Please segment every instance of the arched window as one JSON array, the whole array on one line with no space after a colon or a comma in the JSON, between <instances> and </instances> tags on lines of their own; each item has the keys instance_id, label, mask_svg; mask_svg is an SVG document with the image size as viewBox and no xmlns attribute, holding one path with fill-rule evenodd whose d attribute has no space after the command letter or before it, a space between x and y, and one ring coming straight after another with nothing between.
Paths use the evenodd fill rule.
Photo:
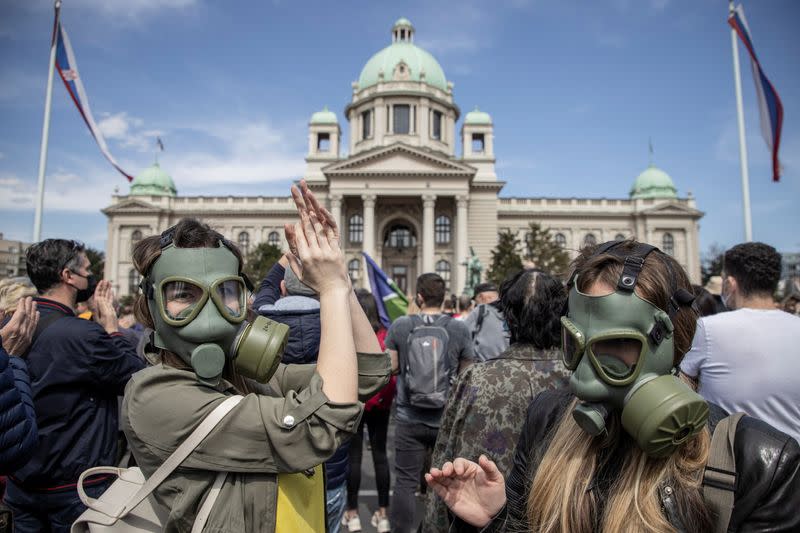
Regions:
<instances>
[{"instance_id":1,"label":"arched window","mask_svg":"<svg viewBox=\"0 0 800 533\"><path fill-rule=\"evenodd\" d=\"M410 227L403 224L395 224L390 227L386 234L386 238L384 240L384 247L400 249L416 246L416 237Z\"/></svg>"},{"instance_id":2,"label":"arched window","mask_svg":"<svg viewBox=\"0 0 800 533\"><path fill-rule=\"evenodd\" d=\"M280 247L280 236L278 232L277 231L273 231L269 233L268 238L267 240L268 244L278 247Z\"/></svg>"},{"instance_id":3,"label":"arched window","mask_svg":"<svg viewBox=\"0 0 800 533\"><path fill-rule=\"evenodd\" d=\"M584 238L583 242L583 246L585 247L594 246L597 244L597 239L594 234L590 233L588 233Z\"/></svg>"},{"instance_id":4,"label":"arched window","mask_svg":"<svg viewBox=\"0 0 800 533\"><path fill-rule=\"evenodd\" d=\"M451 274L451 267L449 262L445 260L440 260L436 263L435 268L436 274L438 274L445 282L448 287L449 283Z\"/></svg>"},{"instance_id":5,"label":"arched window","mask_svg":"<svg viewBox=\"0 0 800 533\"><path fill-rule=\"evenodd\" d=\"M669 255L674 255L674 238L671 233L665 233L662 238L662 251Z\"/></svg>"},{"instance_id":6,"label":"arched window","mask_svg":"<svg viewBox=\"0 0 800 533\"><path fill-rule=\"evenodd\" d=\"M348 262L348 271L351 281L354 282L359 279L360 267L360 259L353 259Z\"/></svg>"},{"instance_id":7,"label":"arched window","mask_svg":"<svg viewBox=\"0 0 800 533\"><path fill-rule=\"evenodd\" d=\"M358 214L353 214L349 219L348 223L349 239L349 243L359 243L363 242L363 219L362 215Z\"/></svg>"},{"instance_id":8,"label":"arched window","mask_svg":"<svg viewBox=\"0 0 800 533\"><path fill-rule=\"evenodd\" d=\"M435 220L435 244L448 244L451 239L451 221L449 217L444 215L440 215Z\"/></svg>"},{"instance_id":9,"label":"arched window","mask_svg":"<svg viewBox=\"0 0 800 533\"><path fill-rule=\"evenodd\" d=\"M137 229L132 232L131 237L131 242L134 244L141 240L143 237L143 235L141 231Z\"/></svg>"},{"instance_id":10,"label":"arched window","mask_svg":"<svg viewBox=\"0 0 800 533\"><path fill-rule=\"evenodd\" d=\"M138 291L139 281L140 283L140 277L136 269L130 269L128 276L128 295L136 295Z\"/></svg>"},{"instance_id":11,"label":"arched window","mask_svg":"<svg viewBox=\"0 0 800 533\"><path fill-rule=\"evenodd\" d=\"M565 248L567 243L565 235L561 233L556 233L554 237L554 241L559 247L564 248Z\"/></svg>"},{"instance_id":12,"label":"arched window","mask_svg":"<svg viewBox=\"0 0 800 533\"><path fill-rule=\"evenodd\" d=\"M249 234L245 231L239 233L237 241L241 252L245 255L249 252L248 251L250 240Z\"/></svg>"},{"instance_id":13,"label":"arched window","mask_svg":"<svg viewBox=\"0 0 800 533\"><path fill-rule=\"evenodd\" d=\"M626 237L622 234L620 233L616 235L614 239L617 241L622 241L626 239Z\"/></svg>"}]
</instances>

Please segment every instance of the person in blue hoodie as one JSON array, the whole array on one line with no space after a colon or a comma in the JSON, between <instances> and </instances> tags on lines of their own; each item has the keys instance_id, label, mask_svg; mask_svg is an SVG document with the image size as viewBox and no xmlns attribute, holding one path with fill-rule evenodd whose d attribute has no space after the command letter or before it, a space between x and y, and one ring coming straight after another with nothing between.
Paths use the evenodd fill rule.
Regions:
<instances>
[{"instance_id":1,"label":"person in blue hoodie","mask_svg":"<svg viewBox=\"0 0 800 533\"><path fill-rule=\"evenodd\" d=\"M285 254L269 271L262 282L253 302L253 308L261 315L289 326L289 337L282 359L285 364L314 364L318 358L321 331L320 320L320 305L318 297L314 290L300 281L288 265L288 260ZM348 471L349 443L344 443L325 464L327 533L338 533L346 506L346 490Z\"/></svg>"},{"instance_id":2,"label":"person in blue hoodie","mask_svg":"<svg viewBox=\"0 0 800 533\"><path fill-rule=\"evenodd\" d=\"M30 383L26 362L20 357L27 351L39 319L39 313L31 297L27 297L18 302L16 310L0 331L0 475L9 473L23 466L30 458L37 443L37 430L36 417L31 396ZM3 311L0 311L0 323L4 323Z\"/></svg>"}]
</instances>

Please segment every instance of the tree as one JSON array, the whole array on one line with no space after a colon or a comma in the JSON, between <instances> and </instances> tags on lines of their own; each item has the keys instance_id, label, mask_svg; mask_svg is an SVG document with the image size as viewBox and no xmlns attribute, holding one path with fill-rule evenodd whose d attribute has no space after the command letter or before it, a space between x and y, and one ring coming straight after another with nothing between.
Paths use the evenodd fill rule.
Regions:
<instances>
[{"instance_id":1,"label":"tree","mask_svg":"<svg viewBox=\"0 0 800 533\"><path fill-rule=\"evenodd\" d=\"M499 286L507 277L523 268L522 259L519 253L520 242L510 230L506 230L498 234L498 243L494 250L491 251L491 265L487 273L488 280Z\"/></svg>"},{"instance_id":2,"label":"tree","mask_svg":"<svg viewBox=\"0 0 800 533\"><path fill-rule=\"evenodd\" d=\"M528 261L532 262L533 266L554 275L561 275L566 273L569 265L569 257L566 251L553 240L553 236L550 232L549 228L543 228L538 222L529 222L529 231L526 236L526 246L524 258Z\"/></svg>"},{"instance_id":3,"label":"tree","mask_svg":"<svg viewBox=\"0 0 800 533\"><path fill-rule=\"evenodd\" d=\"M91 264L90 270L98 282L104 278L104 265L105 259L104 252L90 247L86 247L85 252Z\"/></svg>"},{"instance_id":4,"label":"tree","mask_svg":"<svg viewBox=\"0 0 800 533\"><path fill-rule=\"evenodd\" d=\"M279 260L283 253L279 247L266 242L262 242L251 251L246 257L244 271L257 288L259 283L273 265Z\"/></svg>"},{"instance_id":5,"label":"tree","mask_svg":"<svg viewBox=\"0 0 800 533\"><path fill-rule=\"evenodd\" d=\"M703 255L701 265L701 276L702 284L704 287L712 276L720 276L722 273L725 249L717 243L713 243Z\"/></svg>"}]
</instances>

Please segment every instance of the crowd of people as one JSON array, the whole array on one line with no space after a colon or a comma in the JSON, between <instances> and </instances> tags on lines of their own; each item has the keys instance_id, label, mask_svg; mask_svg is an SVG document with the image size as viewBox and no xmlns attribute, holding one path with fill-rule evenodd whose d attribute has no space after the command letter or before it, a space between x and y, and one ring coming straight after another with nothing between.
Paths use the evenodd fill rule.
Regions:
<instances>
[{"instance_id":1,"label":"crowd of people","mask_svg":"<svg viewBox=\"0 0 800 533\"><path fill-rule=\"evenodd\" d=\"M446 295L446 281L432 272L418 276L408 314L389 324L370 291L353 287L339 242L339 227L303 182L291 190L300 221L284 226L289 249L255 287L243 272L244 260L237 246L204 223L188 218L135 244L131 254L142 281L133 309L120 309L108 280L95 281L83 244L72 240L46 239L27 251L27 278L0 282L0 468L4 501L17 532L64 532L87 522L87 498L104 500L116 477L104 474L80 480L83 472L98 466L138 467L146 479L157 479L166 464L172 468L148 500L161 511L159 528L169 531L361 532L360 493L365 444L369 449L378 495L369 523L380 533L472 531L800 531L800 317L778 309L773 298L780 275L780 254L764 243L743 243L725 252L722 276L705 287L693 286L676 260L652 246L632 240L610 242L581 250L565 277L530 267L515 272L500 284L478 283L472 295ZM189 441L186 458L171 466L174 453ZM195 443L194 434L207 426L207 435Z\"/></svg>"}]
</instances>

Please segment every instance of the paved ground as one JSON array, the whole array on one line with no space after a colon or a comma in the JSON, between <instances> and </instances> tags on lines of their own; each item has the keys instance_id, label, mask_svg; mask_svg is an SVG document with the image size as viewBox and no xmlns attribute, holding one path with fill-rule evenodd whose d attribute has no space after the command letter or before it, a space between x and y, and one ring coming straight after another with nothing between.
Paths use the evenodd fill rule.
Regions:
<instances>
[{"instance_id":1,"label":"paved ground","mask_svg":"<svg viewBox=\"0 0 800 533\"><path fill-rule=\"evenodd\" d=\"M368 448L368 441L365 430L365 439L363 451L361 487L359 493L359 514L361 521L363 533L374 533L378 531L369 523L374 511L378 509L378 502L374 471L371 452ZM392 488L394 484L394 424L390 421L387 440L387 448L392 484ZM424 511L426 496L418 496L417 501L417 526L421 520ZM340 527L340 533L347 533L347 527Z\"/></svg>"}]
</instances>

